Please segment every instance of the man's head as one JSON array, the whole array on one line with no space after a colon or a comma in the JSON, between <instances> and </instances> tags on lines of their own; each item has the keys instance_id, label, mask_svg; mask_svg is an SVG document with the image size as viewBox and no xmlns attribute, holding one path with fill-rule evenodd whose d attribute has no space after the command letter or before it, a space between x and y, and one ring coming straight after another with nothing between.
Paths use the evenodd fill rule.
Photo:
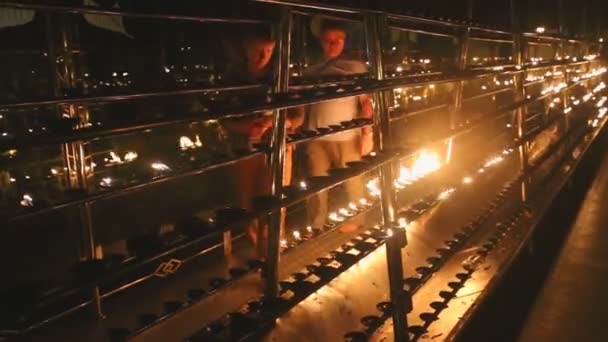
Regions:
<instances>
[{"instance_id":1,"label":"man's head","mask_svg":"<svg viewBox=\"0 0 608 342\"><path fill-rule=\"evenodd\" d=\"M247 69L250 71L255 73L264 70L269 63L272 57L274 51L275 41L269 34L250 34L245 37L243 43L247 65Z\"/></svg>"},{"instance_id":2,"label":"man's head","mask_svg":"<svg viewBox=\"0 0 608 342\"><path fill-rule=\"evenodd\" d=\"M323 23L320 34L321 43L323 50L324 56L329 59L337 58L341 55L344 49L347 35L346 34L346 30L343 26L338 23L330 21L327 21Z\"/></svg>"}]
</instances>

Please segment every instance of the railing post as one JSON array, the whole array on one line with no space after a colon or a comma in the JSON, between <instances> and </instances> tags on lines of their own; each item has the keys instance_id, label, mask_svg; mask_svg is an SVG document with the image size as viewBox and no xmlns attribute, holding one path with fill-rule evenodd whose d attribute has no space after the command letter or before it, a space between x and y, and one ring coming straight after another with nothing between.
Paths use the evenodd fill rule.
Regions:
<instances>
[{"instance_id":1,"label":"railing post","mask_svg":"<svg viewBox=\"0 0 608 342\"><path fill-rule=\"evenodd\" d=\"M266 261L263 274L264 280L264 294L267 299L271 300L279 295L279 273L280 241L283 222L282 215L283 209L271 214L269 228L267 246ZM273 130L271 143L270 168L272 173L271 190L271 194L276 200L280 200L282 194L283 184L284 164L286 144L286 109L275 110L273 112ZM278 57L279 64L276 70L276 82L273 90L276 93L282 93L287 92L289 81L289 69L292 27L292 15L289 8L283 8L278 26L278 31L280 35L277 43Z\"/></svg>"},{"instance_id":2,"label":"railing post","mask_svg":"<svg viewBox=\"0 0 608 342\"><path fill-rule=\"evenodd\" d=\"M393 307L392 315L394 330L394 341L408 341L409 337L406 311L410 311L406 301L409 295L404 289L402 249L406 244L406 230L399 228L396 224L395 191L393 186L394 172L397 166L390 163L380 168L381 206L384 228L392 233L386 243L386 250L391 302ZM382 59L381 29L385 29L387 25L382 25L385 21L386 17L373 14L365 14L365 25L367 50L373 77L379 80L384 78ZM391 139L388 98L384 92L377 92L374 97L377 106L374 112L374 137L375 149L380 152L385 152L391 143Z\"/></svg>"},{"instance_id":3,"label":"railing post","mask_svg":"<svg viewBox=\"0 0 608 342\"><path fill-rule=\"evenodd\" d=\"M53 95L60 96L76 90L77 86L75 82L76 70L73 59L73 21L70 14L59 14L61 20L53 21L54 15L47 13L45 17L51 71L56 77L51 80ZM87 165L86 145L80 141L66 143L62 145L64 164L66 168L66 182L70 188L86 192L88 187L88 176L90 171ZM98 259L92 215L92 210L90 202L86 202L79 207L82 228L81 233L83 253L81 255L82 260L92 261ZM67 105L61 105L57 108L60 118L74 118L78 119L77 129L85 127L88 122L88 113L80 110L79 106L72 104ZM98 285L94 285L91 290L91 301L94 312L98 318L105 318L102 308L100 290ZM55 38L59 38L58 44ZM58 32L58 37L54 34ZM58 67L61 62L61 68Z\"/></svg>"},{"instance_id":4,"label":"railing post","mask_svg":"<svg viewBox=\"0 0 608 342\"><path fill-rule=\"evenodd\" d=\"M460 81L456 83L453 101L452 108L449 114L449 126L451 130L456 129L462 111L464 84L465 86L465 81ZM458 44L457 69L462 72L466 71L469 50L470 34L471 30L467 26L458 39ZM472 0L467 0L467 11L466 13L467 19L472 20L474 1ZM448 153L446 153L446 163L450 162L453 149L453 138L448 138Z\"/></svg>"},{"instance_id":5,"label":"railing post","mask_svg":"<svg viewBox=\"0 0 608 342\"><path fill-rule=\"evenodd\" d=\"M520 103L526 99L525 88L525 71L523 71L525 45L515 5L515 0L510 0L510 10L513 34L513 61L515 65L521 67L522 71L514 75L515 95L515 102ZM521 187L521 198L524 203L528 201L528 144L525 140L525 123L527 107L524 105L517 107L516 112L517 137L519 144L520 169L523 175Z\"/></svg>"}]
</instances>

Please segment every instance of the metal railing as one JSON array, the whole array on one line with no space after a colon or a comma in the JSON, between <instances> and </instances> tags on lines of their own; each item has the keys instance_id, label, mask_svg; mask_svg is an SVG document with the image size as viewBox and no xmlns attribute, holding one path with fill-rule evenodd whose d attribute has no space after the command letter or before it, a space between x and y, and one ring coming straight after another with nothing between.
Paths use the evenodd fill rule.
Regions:
<instances>
[{"instance_id":1,"label":"metal railing","mask_svg":"<svg viewBox=\"0 0 608 342\"><path fill-rule=\"evenodd\" d=\"M382 224L383 229L393 229L394 234L386 239L387 259L395 341L408 341L407 311L410 293L403 290L403 261L401 250L407 243L404 229L397 229L394 181L396 166L401 159L412 155L411 151L397 151L391 138L391 122L404 117L423 114L427 111L444 108L449 110L449 131L440 138L451 142L459 135L515 112L516 122L515 130L522 174L529 172L527 142L534 137L526 130L527 106L553 95L549 93L533 97L526 93L526 86L534 84L525 80L528 72L560 67L570 67L594 64L591 60L557 60L544 63L525 63L526 43L575 43L583 46L589 43L567 37L547 36L521 32L512 0L512 31L475 24L470 16L464 21L450 21L375 10L289 1L259 0L259 2L281 7L281 16L276 28L280 35L277 46L277 75L270 100L251 105L228 107L217 113L192 113L177 117L102 129L76 129L64 134L50 134L33 138L2 141L0 149L29 148L51 144L65 144L82 151L82 145L92 140L196 121L242 117L254 112L272 110L274 129L269 148L202 166L195 167L126 187L96 193L86 189L86 175L82 168L78 169L78 185L83 191L67 201L14 214L2 220L8 223L67 207L78 206L81 211L90 261L96 261L94 227L91 205L97 201L144 189L151 185L199 174L269 152L272 175L272 200L262 209L246 213L226 225L216 227L213 233L197 238L148 258L142 258L131 267L112 274L106 274L76 288L92 289L92 300L79 304L76 309L92 303L99 317L103 317L102 299L120 291L115 289L106 293L100 292L100 285L109 279L125 274L138 267L164 260L180 250L220 236L237 224L262 215L270 215L267 260L263 266L264 293L267 299L279 296L280 236L282 221L281 210L369 171L378 170L380 175ZM309 11L338 17L342 14L357 15L363 19L372 79L356 79L345 84L317 84L313 90L300 86L291 87L289 70L294 13ZM326 182L284 197L283 173L286 145L301 143L369 125L373 127L377 156L369 159L365 165L349 173L328 178ZM389 27L425 34L457 38L459 47L455 70L429 74L409 74L387 79L383 69L383 39ZM376 107L373 123L363 122L337 130L289 140L286 131L286 109L295 107L370 93L374 95ZM207 91L245 91L261 85L232 86L105 96L55 98L37 101L0 103L0 109L9 109L46 106L71 106L203 93ZM258 19L237 19L213 18L176 14L141 13L76 6L60 6L0 1L0 7L45 11L54 13L115 15L138 18L217 23L269 24ZM396 88L410 88L442 83L456 83L455 96L451 103L437 105L391 117L391 92ZM471 68L467 66L469 44L472 40L513 44L512 65ZM517 94L514 103L488 114L480 121L464 126L458 125L463 103L492 96L510 89ZM506 74L513 78L513 87L499 88L468 97L463 96L466 81ZM566 86L557 92L562 95L570 88L600 76L595 76L575 81L565 79ZM524 176L521 199L527 201L527 184ZM81 164L88 157L81 153L71 157ZM146 276L118 288L122 290L143 280ZM411 23L424 24L424 28L412 27ZM53 318L62 317L68 310Z\"/></svg>"}]
</instances>

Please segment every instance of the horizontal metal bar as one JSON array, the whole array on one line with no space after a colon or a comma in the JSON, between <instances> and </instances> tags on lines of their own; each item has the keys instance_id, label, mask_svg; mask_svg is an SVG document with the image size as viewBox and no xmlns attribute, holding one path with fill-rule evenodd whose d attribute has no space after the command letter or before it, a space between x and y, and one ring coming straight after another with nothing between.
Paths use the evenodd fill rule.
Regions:
<instances>
[{"instance_id":1,"label":"horizontal metal bar","mask_svg":"<svg viewBox=\"0 0 608 342\"><path fill-rule=\"evenodd\" d=\"M535 38L541 40L547 40L559 42L560 41L572 43L585 43L585 41L584 41L570 37L561 36L543 35L539 35L538 33L526 32L522 34L525 36L523 37L530 38Z\"/></svg>"},{"instance_id":2,"label":"horizontal metal bar","mask_svg":"<svg viewBox=\"0 0 608 342\"><path fill-rule=\"evenodd\" d=\"M268 23L264 21L252 19L239 19L213 18L175 14L164 14L150 13L134 12L118 10L108 10L87 6L75 6L51 5L28 3L20 3L5 1L0 1L0 7L8 8L45 11L75 14L93 14L102 15L121 16L146 19L161 19L179 21L190 21L202 23L230 23L255 24Z\"/></svg>"},{"instance_id":3,"label":"horizontal metal bar","mask_svg":"<svg viewBox=\"0 0 608 342\"><path fill-rule=\"evenodd\" d=\"M429 112L443 109L447 109L451 106L448 104L440 104L438 105L437 105L416 110L409 111L396 109L393 110L392 113L399 113L399 114L389 117L391 122L400 120L406 118L423 114Z\"/></svg>"},{"instance_id":4,"label":"horizontal metal bar","mask_svg":"<svg viewBox=\"0 0 608 342\"><path fill-rule=\"evenodd\" d=\"M22 213L18 213L13 216L6 218L1 219L8 223L41 214L65 208L74 205L81 204L87 202L92 202L112 198L130 193L151 185L160 184L182 178L196 175L207 172L214 169L231 165L243 160L262 154L264 151L256 151L247 155L241 156L217 163L196 168L174 175L163 176L152 180L129 186L120 188L111 189L101 192L84 196L46 207Z\"/></svg>"},{"instance_id":5,"label":"horizontal metal bar","mask_svg":"<svg viewBox=\"0 0 608 342\"><path fill-rule=\"evenodd\" d=\"M496 43L503 43L512 44L514 43L513 40L496 38L485 37L477 36L470 36L469 39L476 41L482 41Z\"/></svg>"},{"instance_id":6,"label":"horizontal metal bar","mask_svg":"<svg viewBox=\"0 0 608 342\"><path fill-rule=\"evenodd\" d=\"M456 36L458 35L454 34L441 33L427 30L415 28L411 28L402 26L394 25L394 24L389 26L389 29L395 29L395 30L411 32L425 35L436 36L446 38L453 38L458 37Z\"/></svg>"},{"instance_id":7,"label":"horizontal metal bar","mask_svg":"<svg viewBox=\"0 0 608 342\"><path fill-rule=\"evenodd\" d=\"M65 98L57 98L42 100L37 100L22 102L16 102L0 103L0 109L8 109L37 106L45 106L69 104L93 104L115 102L135 100L159 97L168 97L173 96L198 94L207 92L238 91L252 90L264 87L262 84L255 84L253 85L220 86L188 89L181 89L165 91L149 92L129 94L115 95L88 96Z\"/></svg>"},{"instance_id":8,"label":"horizontal metal bar","mask_svg":"<svg viewBox=\"0 0 608 342\"><path fill-rule=\"evenodd\" d=\"M498 74L515 73L563 65L574 65L590 62L584 60L576 62L561 61L533 66L528 66L519 70L512 68L500 70L493 70L483 73L476 70L470 70L463 73L459 72L452 75L443 75L438 73L435 80L427 74L420 74L388 79L382 81L362 80L355 85L353 90L340 91L307 98L298 93L279 94L275 101L255 106L231 109L226 109L221 112L201 115L197 114L178 116L170 120L158 120L131 126L102 129L96 129L73 131L68 134L49 137L47 136L36 137L30 140L13 140L0 143L0 150L17 149L27 147L46 146L53 144L84 140L97 139L112 136L128 134L140 131L183 123L203 120L237 118L251 115L252 112L295 107L347 97L400 87L416 87L425 85L469 80L486 77Z\"/></svg>"},{"instance_id":9,"label":"horizontal metal bar","mask_svg":"<svg viewBox=\"0 0 608 342\"><path fill-rule=\"evenodd\" d=\"M252 157L262 152L256 152L249 155L233 159L220 163L190 170L186 172L175 175L160 178L150 181L124 188L99 193L81 198L68 201L42 209L16 215L7 219L8 222L29 217L46 212L68 207L69 206L82 203L96 201L126 194L150 185L162 183L173 180L203 173L213 169L233 164L243 159ZM528 99L518 104L514 104L498 110L497 112L502 112L515 109L519 106L524 106L543 99L554 94L548 93L531 99ZM584 79L573 83L561 91L590 80ZM470 128L464 128L468 132ZM461 132L451 136L453 137L457 134L461 134Z\"/></svg>"},{"instance_id":10,"label":"horizontal metal bar","mask_svg":"<svg viewBox=\"0 0 608 342\"><path fill-rule=\"evenodd\" d=\"M511 86L509 87L504 87L490 91L464 98L463 97L463 102L466 102L475 100L489 96L494 95L508 91L514 91L513 87Z\"/></svg>"},{"instance_id":11,"label":"horizontal metal bar","mask_svg":"<svg viewBox=\"0 0 608 342\"><path fill-rule=\"evenodd\" d=\"M349 13L353 14L362 13L362 10L358 8L346 6L336 5L322 4L311 2L301 2L297 1L281 0L255 0L256 2L282 5L291 6L295 8L305 8L309 9L329 11L345 13Z\"/></svg>"}]
</instances>

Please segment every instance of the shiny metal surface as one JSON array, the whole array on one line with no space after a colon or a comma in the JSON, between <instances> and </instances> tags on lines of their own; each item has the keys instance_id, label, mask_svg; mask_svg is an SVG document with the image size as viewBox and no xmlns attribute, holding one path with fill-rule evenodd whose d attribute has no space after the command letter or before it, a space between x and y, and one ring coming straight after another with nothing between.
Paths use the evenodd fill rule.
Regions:
<instances>
[{"instance_id":1,"label":"shiny metal surface","mask_svg":"<svg viewBox=\"0 0 608 342\"><path fill-rule=\"evenodd\" d=\"M209 18L197 16L190 16L178 14L164 14L148 13L134 12L115 10L109 10L92 7L82 6L72 6L52 5L29 3L22 3L6 1L0 2L0 7L5 7L9 8L48 11L63 13L70 13L74 14L79 13L83 13L103 15L125 16L137 18L154 19L179 20L183 21L208 22L247 23L264 23L258 20L244 19Z\"/></svg>"}]
</instances>

